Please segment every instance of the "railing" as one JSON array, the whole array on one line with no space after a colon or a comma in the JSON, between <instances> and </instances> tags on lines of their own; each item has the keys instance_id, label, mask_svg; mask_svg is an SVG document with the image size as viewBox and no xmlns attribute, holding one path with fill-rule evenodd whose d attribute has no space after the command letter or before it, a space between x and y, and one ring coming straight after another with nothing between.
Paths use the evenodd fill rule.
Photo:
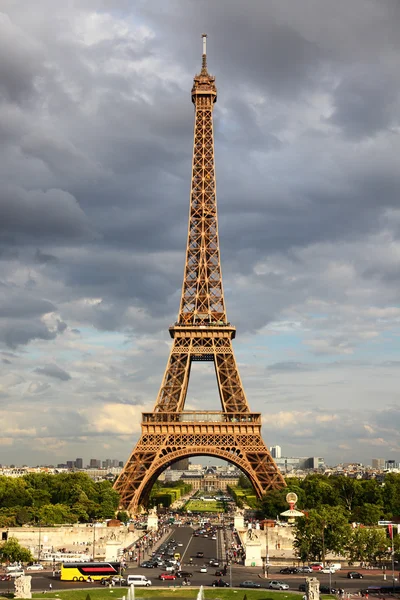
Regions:
<instances>
[{"instance_id":1,"label":"railing","mask_svg":"<svg viewBox=\"0 0 400 600\"><path fill-rule=\"evenodd\" d=\"M216 411L199 412L191 411L184 411L180 413L173 412L169 413L156 412L158 413L143 413L142 415L144 423L169 423L173 422L190 423L224 423L228 422L235 423L241 422L252 423L261 423L261 413L227 413Z\"/></svg>"}]
</instances>

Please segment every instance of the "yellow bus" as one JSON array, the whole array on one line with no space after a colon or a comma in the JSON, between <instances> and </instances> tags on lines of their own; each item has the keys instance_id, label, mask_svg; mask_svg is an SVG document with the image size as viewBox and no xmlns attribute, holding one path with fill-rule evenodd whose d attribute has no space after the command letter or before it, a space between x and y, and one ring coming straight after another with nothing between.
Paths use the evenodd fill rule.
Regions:
<instances>
[{"instance_id":1,"label":"yellow bus","mask_svg":"<svg viewBox=\"0 0 400 600\"><path fill-rule=\"evenodd\" d=\"M102 562L78 562L72 563L63 563L61 566L60 580L65 581L81 581L79 582L87 581L89 576L94 581L99 581L120 574L121 570L121 564L114 562L110 563Z\"/></svg>"}]
</instances>

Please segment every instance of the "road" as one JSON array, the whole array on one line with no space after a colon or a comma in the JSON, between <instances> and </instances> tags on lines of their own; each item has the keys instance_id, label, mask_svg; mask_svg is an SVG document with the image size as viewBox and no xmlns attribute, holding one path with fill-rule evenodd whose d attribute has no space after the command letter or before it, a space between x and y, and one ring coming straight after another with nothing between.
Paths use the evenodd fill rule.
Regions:
<instances>
[{"instance_id":1,"label":"road","mask_svg":"<svg viewBox=\"0 0 400 600\"><path fill-rule=\"evenodd\" d=\"M200 567L208 563L212 558L221 560L226 555L223 540L223 533L220 529L216 540L203 537L193 537L193 529L189 527L176 527L170 535L179 544L183 544L175 550L180 552L182 557L181 569L190 571L193 575L191 582L192 586L210 586L215 578L216 567L207 567L208 573L200 573ZM297 591L300 583L305 582L305 577L298 575L279 575L279 567L269 568L268 579L260 577L262 569L258 567L246 567L239 565L233 565L228 567L227 576L222 578L236 588L244 580L251 580L260 583L262 587L268 587L268 580L277 579L288 583L291 590ZM361 580L352 580L347 578L347 570L342 570L331 575L331 586L343 588L347 592L356 592L371 585L391 585L390 576L385 583L379 570L363 571L365 577ZM49 590L49 584L52 584L53 590L74 589L82 587L82 583L62 582L57 578L52 578L52 571L47 572L26 572L32 576L32 591L38 591ZM127 573L136 574L143 574L152 581L153 586L161 587L180 586L182 580L170 581L162 581L158 579L162 569L149 569L129 565ZM329 585L329 574L321 574L317 572L312 574L319 579L322 584ZM0 590L13 590L15 585L11 582L0 582ZM204 558L198 559L195 554L200 551L204 552ZM99 586L99 582L91 584L86 584L88 588ZM192 557L193 564L189 565Z\"/></svg>"}]
</instances>

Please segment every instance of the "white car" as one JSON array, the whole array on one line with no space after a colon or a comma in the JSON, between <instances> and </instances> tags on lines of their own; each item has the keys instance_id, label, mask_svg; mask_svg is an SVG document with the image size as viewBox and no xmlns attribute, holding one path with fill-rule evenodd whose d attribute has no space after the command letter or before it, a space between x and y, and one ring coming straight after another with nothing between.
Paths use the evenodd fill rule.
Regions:
<instances>
[{"instance_id":1,"label":"white car","mask_svg":"<svg viewBox=\"0 0 400 600\"><path fill-rule=\"evenodd\" d=\"M183 547L183 543L179 542L177 544L178 547Z\"/></svg>"},{"instance_id":2,"label":"white car","mask_svg":"<svg viewBox=\"0 0 400 600\"><path fill-rule=\"evenodd\" d=\"M272 581L271 581L268 587L270 588L268 589L283 590L287 590L289 589L289 585L283 582L274 580Z\"/></svg>"},{"instance_id":3,"label":"white car","mask_svg":"<svg viewBox=\"0 0 400 600\"><path fill-rule=\"evenodd\" d=\"M200 568L200 573L207 573L207 566L204 566Z\"/></svg>"},{"instance_id":4,"label":"white car","mask_svg":"<svg viewBox=\"0 0 400 600\"><path fill-rule=\"evenodd\" d=\"M42 564L38 564L34 563L36 564L28 565L26 568L27 571L35 571L44 570L44 568Z\"/></svg>"},{"instance_id":5,"label":"white car","mask_svg":"<svg viewBox=\"0 0 400 600\"><path fill-rule=\"evenodd\" d=\"M333 567L324 567L320 572L325 574L329 574L336 573L336 569Z\"/></svg>"}]
</instances>

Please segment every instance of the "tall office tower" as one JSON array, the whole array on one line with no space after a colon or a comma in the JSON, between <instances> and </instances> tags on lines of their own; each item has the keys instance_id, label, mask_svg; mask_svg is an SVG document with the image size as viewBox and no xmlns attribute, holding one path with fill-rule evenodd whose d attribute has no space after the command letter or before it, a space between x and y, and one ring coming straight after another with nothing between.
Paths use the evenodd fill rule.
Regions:
<instances>
[{"instance_id":1,"label":"tall office tower","mask_svg":"<svg viewBox=\"0 0 400 600\"><path fill-rule=\"evenodd\" d=\"M76 458L75 463L75 468L79 469L83 469L83 459L81 458Z\"/></svg>"},{"instance_id":2,"label":"tall office tower","mask_svg":"<svg viewBox=\"0 0 400 600\"><path fill-rule=\"evenodd\" d=\"M272 458L277 459L281 458L281 448L279 445L275 445L270 447L270 450Z\"/></svg>"},{"instance_id":3,"label":"tall office tower","mask_svg":"<svg viewBox=\"0 0 400 600\"><path fill-rule=\"evenodd\" d=\"M381 458L373 458L372 461L372 468L379 470L383 470L385 467L385 459Z\"/></svg>"}]
</instances>

